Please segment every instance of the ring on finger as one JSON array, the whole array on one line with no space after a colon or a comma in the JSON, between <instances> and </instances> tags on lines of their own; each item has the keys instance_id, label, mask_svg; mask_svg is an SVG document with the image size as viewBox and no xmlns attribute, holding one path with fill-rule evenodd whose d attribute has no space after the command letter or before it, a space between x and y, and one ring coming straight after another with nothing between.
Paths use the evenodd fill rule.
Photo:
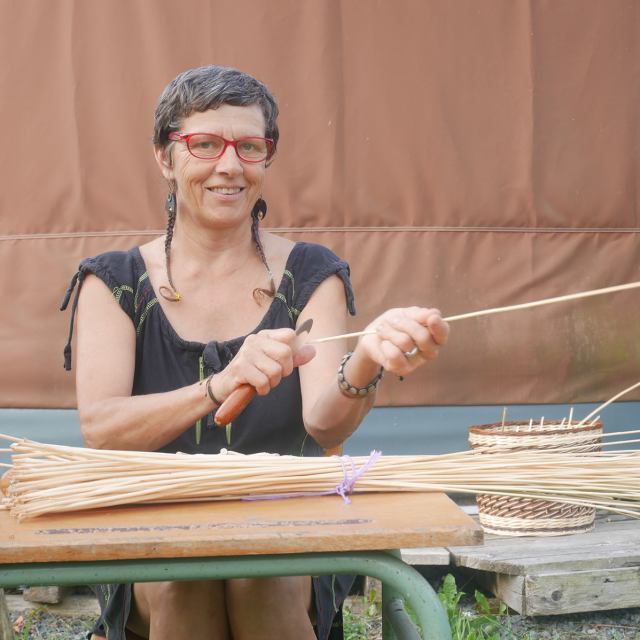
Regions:
<instances>
[{"instance_id":1,"label":"ring on finger","mask_svg":"<svg viewBox=\"0 0 640 640\"><path fill-rule=\"evenodd\" d=\"M415 347L409 352L404 352L404 354L405 356L410 358L415 356L418 352L418 348L417 346L413 346Z\"/></svg>"}]
</instances>

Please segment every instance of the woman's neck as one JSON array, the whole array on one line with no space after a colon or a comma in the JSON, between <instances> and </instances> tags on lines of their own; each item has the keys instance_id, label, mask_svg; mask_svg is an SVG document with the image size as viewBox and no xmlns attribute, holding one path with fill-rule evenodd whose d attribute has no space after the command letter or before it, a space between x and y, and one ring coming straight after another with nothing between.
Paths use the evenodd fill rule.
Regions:
<instances>
[{"instance_id":1,"label":"woman's neck","mask_svg":"<svg viewBox=\"0 0 640 640\"><path fill-rule=\"evenodd\" d=\"M171 249L172 262L179 263L190 273L216 272L218 276L223 276L225 271L237 269L238 265L244 265L249 260L255 260L255 243L252 237L250 217L243 225L231 228L213 229L199 228L192 227L188 224L182 224L178 215L175 226Z\"/></svg>"}]
</instances>

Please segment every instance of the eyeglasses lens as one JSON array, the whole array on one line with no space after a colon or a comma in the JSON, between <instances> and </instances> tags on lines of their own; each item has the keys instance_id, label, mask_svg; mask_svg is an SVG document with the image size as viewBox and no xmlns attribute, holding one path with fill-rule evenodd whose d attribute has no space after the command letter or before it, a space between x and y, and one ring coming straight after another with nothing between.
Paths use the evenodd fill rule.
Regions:
<instances>
[{"instance_id":1,"label":"eyeglasses lens","mask_svg":"<svg viewBox=\"0 0 640 640\"><path fill-rule=\"evenodd\" d=\"M260 138L247 138L238 142L237 146L237 150L239 157L247 161L252 162L264 160L267 157L269 149L268 143L264 140Z\"/></svg>"},{"instance_id":2,"label":"eyeglasses lens","mask_svg":"<svg viewBox=\"0 0 640 640\"><path fill-rule=\"evenodd\" d=\"M223 153L224 145L224 139L211 135L194 135L189 138L189 151L195 156L201 158L214 158L219 156Z\"/></svg>"},{"instance_id":3,"label":"eyeglasses lens","mask_svg":"<svg viewBox=\"0 0 640 640\"><path fill-rule=\"evenodd\" d=\"M223 152L225 147L225 143L223 139L214 135L202 135L191 136L189 140L189 149L194 156L205 159L213 159L219 157ZM258 138L246 138L238 142L236 147L238 156L242 159L251 162L255 162L263 160L267 157L269 150L268 144L265 140Z\"/></svg>"}]
</instances>

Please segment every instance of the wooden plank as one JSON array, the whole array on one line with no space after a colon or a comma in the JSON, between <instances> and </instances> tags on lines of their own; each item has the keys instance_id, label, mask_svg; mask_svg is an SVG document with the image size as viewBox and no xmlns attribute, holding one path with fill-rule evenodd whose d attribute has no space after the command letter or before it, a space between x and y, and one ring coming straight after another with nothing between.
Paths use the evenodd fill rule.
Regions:
<instances>
[{"instance_id":1,"label":"wooden plank","mask_svg":"<svg viewBox=\"0 0 640 640\"><path fill-rule=\"evenodd\" d=\"M526 579L522 576L515 576L484 571L468 571L475 581L486 589L490 591L498 598L512 609L521 614L525 608L525 588L524 583Z\"/></svg>"},{"instance_id":2,"label":"wooden plank","mask_svg":"<svg viewBox=\"0 0 640 640\"><path fill-rule=\"evenodd\" d=\"M640 606L640 569L635 567L607 570L575 571L526 576L518 576L482 571L473 571L474 579L513 609L524 615L532 616L541 615L552 615L633 607Z\"/></svg>"},{"instance_id":3,"label":"wooden plank","mask_svg":"<svg viewBox=\"0 0 640 640\"><path fill-rule=\"evenodd\" d=\"M44 516L19 523L5 511L0 511L0 563L78 561L95 560L244 555L360 550L482 544L482 529L443 493L398 493L394 494L359 494L351 496L351 504L347 505L339 496L323 496L266 501L228 501L145 506L139 505Z\"/></svg>"},{"instance_id":4,"label":"wooden plank","mask_svg":"<svg viewBox=\"0 0 640 640\"><path fill-rule=\"evenodd\" d=\"M401 555L404 562L413 566L444 565L449 565L450 561L450 553L445 547L426 547L428 548L408 549L401 549Z\"/></svg>"},{"instance_id":5,"label":"wooden plank","mask_svg":"<svg viewBox=\"0 0 640 640\"><path fill-rule=\"evenodd\" d=\"M640 565L640 545L627 545L622 543L594 545L590 548L580 547L563 551L559 549L549 549L537 556L533 550L523 550L518 554L502 556L500 548L492 548L487 554L475 554L467 551L461 552L456 548L449 548L452 563L459 566L514 575L533 575L558 571L572 571L621 568Z\"/></svg>"},{"instance_id":6,"label":"wooden plank","mask_svg":"<svg viewBox=\"0 0 640 640\"><path fill-rule=\"evenodd\" d=\"M449 547L452 563L468 568L476 580L515 610L524 615L549 615L640 606L640 522L633 519L599 513L596 528L585 534L546 538L528 537L520 538L486 535L483 548L461 547Z\"/></svg>"},{"instance_id":7,"label":"wooden plank","mask_svg":"<svg viewBox=\"0 0 640 640\"><path fill-rule=\"evenodd\" d=\"M617 569L546 574L535 576L526 576L525 581L525 615L547 615L635 607L640 605L640 571L638 567Z\"/></svg>"},{"instance_id":8,"label":"wooden plank","mask_svg":"<svg viewBox=\"0 0 640 640\"><path fill-rule=\"evenodd\" d=\"M15 640L15 635L9 613L5 597L4 590L0 588L0 640Z\"/></svg>"},{"instance_id":9,"label":"wooden plank","mask_svg":"<svg viewBox=\"0 0 640 640\"><path fill-rule=\"evenodd\" d=\"M452 562L459 566L514 575L524 575L549 573L567 570L591 570L621 568L640 565L640 520L618 518L609 523L602 519L593 531L584 534L544 538L531 537L515 538L503 536L485 535L484 546L480 548L466 547L449 547Z\"/></svg>"}]
</instances>

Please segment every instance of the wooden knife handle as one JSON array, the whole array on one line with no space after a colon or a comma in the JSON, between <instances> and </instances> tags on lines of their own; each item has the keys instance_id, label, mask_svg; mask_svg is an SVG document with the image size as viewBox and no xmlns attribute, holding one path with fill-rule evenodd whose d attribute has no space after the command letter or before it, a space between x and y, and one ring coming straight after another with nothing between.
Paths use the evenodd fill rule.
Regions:
<instances>
[{"instance_id":1,"label":"wooden knife handle","mask_svg":"<svg viewBox=\"0 0 640 640\"><path fill-rule=\"evenodd\" d=\"M234 420L245 408L256 393L255 388L248 384L243 384L233 391L218 409L214 417L215 423L219 426L225 426Z\"/></svg>"}]
</instances>

